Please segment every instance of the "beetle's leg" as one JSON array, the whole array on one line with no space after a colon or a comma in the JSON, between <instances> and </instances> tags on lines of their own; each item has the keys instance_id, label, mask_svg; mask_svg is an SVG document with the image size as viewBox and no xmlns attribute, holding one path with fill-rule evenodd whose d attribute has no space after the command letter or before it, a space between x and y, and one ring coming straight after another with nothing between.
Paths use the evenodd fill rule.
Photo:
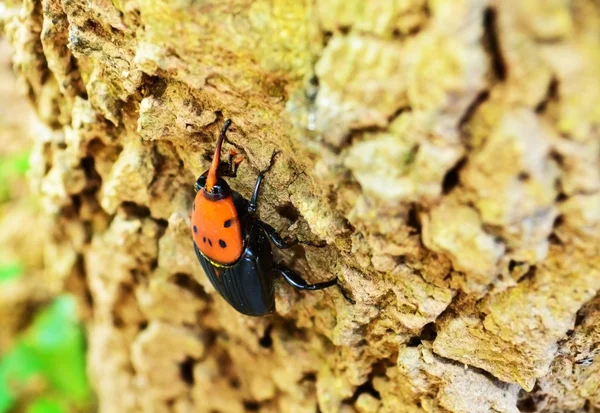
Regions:
<instances>
[{"instance_id":1,"label":"beetle's leg","mask_svg":"<svg viewBox=\"0 0 600 413\"><path fill-rule=\"evenodd\" d=\"M230 150L227 163L221 163L219 166L219 176L228 177L233 177L233 178L237 177L237 171L239 166L244 159L244 155L240 155L234 150Z\"/></svg>"},{"instance_id":2,"label":"beetle's leg","mask_svg":"<svg viewBox=\"0 0 600 413\"><path fill-rule=\"evenodd\" d=\"M270 162L268 167L261 171L260 172L257 178L254 191L251 199L248 205L248 214L253 215L256 213L257 207L258 198L260 190L261 185L265 174L269 171L274 164L275 158L280 151L274 151L271 156Z\"/></svg>"},{"instance_id":3,"label":"beetle's leg","mask_svg":"<svg viewBox=\"0 0 600 413\"><path fill-rule=\"evenodd\" d=\"M196 194L199 190L200 192L201 186L199 182L202 177L202 176L197 179L197 180L194 184L194 191Z\"/></svg>"},{"instance_id":4,"label":"beetle's leg","mask_svg":"<svg viewBox=\"0 0 600 413\"><path fill-rule=\"evenodd\" d=\"M295 288L302 290L318 290L326 288L333 286L337 284L337 277L330 280L313 284L308 284L301 276L291 269L281 264L277 264L274 269L275 271L279 272L288 283Z\"/></svg>"},{"instance_id":5,"label":"beetle's leg","mask_svg":"<svg viewBox=\"0 0 600 413\"><path fill-rule=\"evenodd\" d=\"M261 221L257 221L273 244L280 249L286 249L296 245L300 242L297 238L285 239L271 226Z\"/></svg>"},{"instance_id":6,"label":"beetle's leg","mask_svg":"<svg viewBox=\"0 0 600 413\"><path fill-rule=\"evenodd\" d=\"M264 231L273 244L280 249L286 249L294 246L298 244L306 245L318 248L322 248L326 246L326 242L322 242L316 243L309 241L301 241L296 238L292 238L284 239L273 227L268 224L258 220L258 223Z\"/></svg>"}]
</instances>

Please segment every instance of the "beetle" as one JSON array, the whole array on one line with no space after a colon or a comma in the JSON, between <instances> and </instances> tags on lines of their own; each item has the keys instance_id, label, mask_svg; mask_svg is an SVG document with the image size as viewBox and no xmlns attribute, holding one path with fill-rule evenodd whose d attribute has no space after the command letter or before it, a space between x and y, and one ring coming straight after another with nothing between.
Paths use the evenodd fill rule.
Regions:
<instances>
[{"instance_id":1,"label":"beetle","mask_svg":"<svg viewBox=\"0 0 600 413\"><path fill-rule=\"evenodd\" d=\"M297 272L282 264L274 261L270 242L280 249L289 248L299 243L298 239L286 240L270 225L258 219L256 214L260 189L265 175L273 166L278 151L273 152L268 166L258 174L251 200L246 200L237 192L231 190L224 177L236 178L238 166L243 159L232 152L227 163L220 163L221 148L232 120L226 120L218 138L213 158L209 169L198 178L194 186L196 193L192 208L191 222L194 248L198 259L205 273L214 287L227 302L240 313L250 316L261 316L270 314L275 310L274 287L273 277L279 273L290 285L300 290L320 290L337 284L337 277L323 282L308 284Z\"/></svg>"}]
</instances>

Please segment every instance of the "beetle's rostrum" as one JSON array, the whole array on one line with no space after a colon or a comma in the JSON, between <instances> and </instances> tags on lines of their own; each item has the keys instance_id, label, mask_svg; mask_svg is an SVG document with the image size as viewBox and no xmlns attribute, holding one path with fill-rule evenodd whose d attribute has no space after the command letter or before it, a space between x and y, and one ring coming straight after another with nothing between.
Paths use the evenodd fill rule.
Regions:
<instances>
[{"instance_id":1,"label":"beetle's rostrum","mask_svg":"<svg viewBox=\"0 0 600 413\"><path fill-rule=\"evenodd\" d=\"M273 227L259 220L256 215L259 192L264 176L273 166L277 152L273 153L268 167L259 173L251 200L246 200L238 193L231 190L224 177L236 177L238 166L244 158L230 151L228 163L221 163L220 158L222 145L232 121L227 119L218 138L214 155L209 169L198 178L194 186L196 194L192 209L192 232L194 248L199 261L207 276L215 288L226 301L239 312L251 316L262 316L272 313L275 309L273 280L276 275L280 275L293 287L303 290L317 290L326 288L337 284L337 278L314 284L309 284L297 273L283 264L274 262L270 241L281 250L297 244L299 240L286 241Z\"/></svg>"}]
</instances>

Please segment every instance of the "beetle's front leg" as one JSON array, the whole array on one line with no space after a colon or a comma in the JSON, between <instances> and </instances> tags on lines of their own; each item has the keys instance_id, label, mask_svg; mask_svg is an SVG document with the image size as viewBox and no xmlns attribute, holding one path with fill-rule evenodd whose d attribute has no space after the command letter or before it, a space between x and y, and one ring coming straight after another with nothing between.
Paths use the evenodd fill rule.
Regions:
<instances>
[{"instance_id":1,"label":"beetle's front leg","mask_svg":"<svg viewBox=\"0 0 600 413\"><path fill-rule=\"evenodd\" d=\"M230 150L227 163L221 163L219 166L219 176L226 177L233 177L233 178L237 177L237 171L239 166L244 159L244 155L240 155L234 150Z\"/></svg>"},{"instance_id":2,"label":"beetle's front leg","mask_svg":"<svg viewBox=\"0 0 600 413\"><path fill-rule=\"evenodd\" d=\"M274 164L275 158L281 151L273 151L268 167L259 172L256 182L254 191L250 201L248 204L248 214L253 215L256 213L258 205L258 198L262 182L266 173L271 169Z\"/></svg>"},{"instance_id":3,"label":"beetle's front leg","mask_svg":"<svg viewBox=\"0 0 600 413\"><path fill-rule=\"evenodd\" d=\"M309 241L302 241L295 238L291 238L285 239L271 226L259 220L259 224L274 245L281 249L286 249L294 246L300 244L321 248L326 246L325 242L316 243Z\"/></svg>"}]
</instances>

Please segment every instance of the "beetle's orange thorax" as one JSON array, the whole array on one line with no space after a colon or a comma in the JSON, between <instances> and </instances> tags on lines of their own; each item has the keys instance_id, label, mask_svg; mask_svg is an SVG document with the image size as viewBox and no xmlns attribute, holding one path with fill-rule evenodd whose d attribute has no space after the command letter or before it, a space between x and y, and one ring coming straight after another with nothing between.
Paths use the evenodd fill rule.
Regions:
<instances>
[{"instance_id":1,"label":"beetle's orange thorax","mask_svg":"<svg viewBox=\"0 0 600 413\"><path fill-rule=\"evenodd\" d=\"M243 253L243 241L240 221L231 195L219 200L208 200L204 190L199 190L196 195L193 206L192 219L193 238L201 253L213 262L226 265L234 263Z\"/></svg>"}]
</instances>

